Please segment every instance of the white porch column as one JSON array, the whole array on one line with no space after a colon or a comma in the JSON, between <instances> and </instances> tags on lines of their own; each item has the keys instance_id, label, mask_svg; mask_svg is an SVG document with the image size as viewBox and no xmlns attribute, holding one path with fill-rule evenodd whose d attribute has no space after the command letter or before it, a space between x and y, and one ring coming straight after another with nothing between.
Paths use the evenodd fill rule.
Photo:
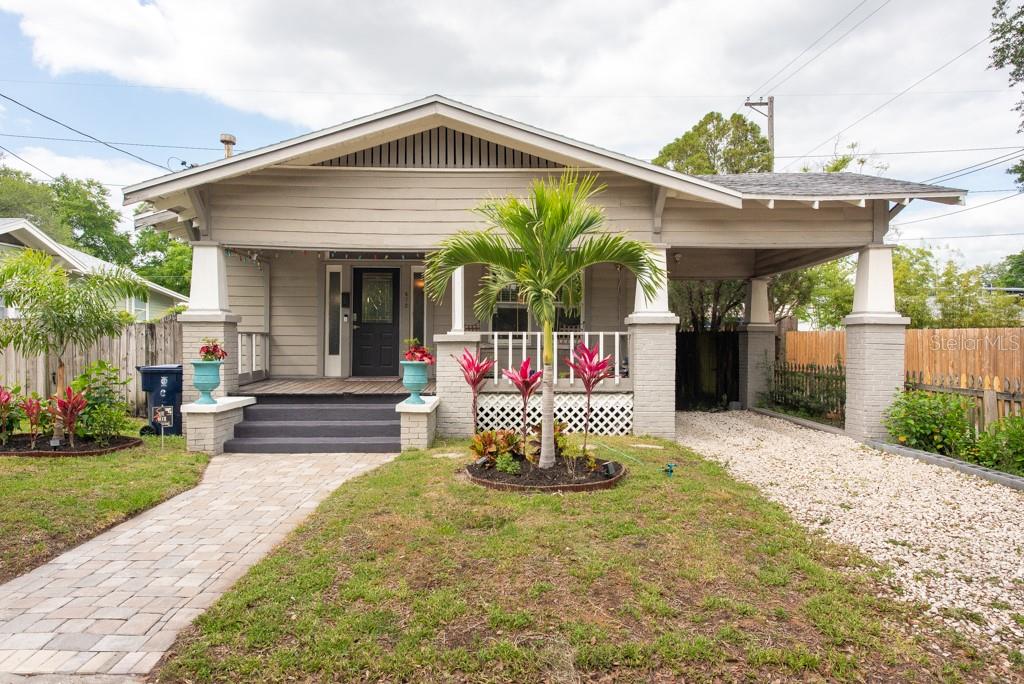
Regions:
<instances>
[{"instance_id":1,"label":"white porch column","mask_svg":"<svg viewBox=\"0 0 1024 684\"><path fill-rule=\"evenodd\" d=\"M460 334L465 332L465 271L464 267L458 267L452 275L451 282L452 297L451 328L449 332L453 334Z\"/></svg>"},{"instance_id":2,"label":"white porch column","mask_svg":"<svg viewBox=\"0 0 1024 684\"><path fill-rule=\"evenodd\" d=\"M653 298L648 299L638 284L636 290L634 312L625 319L629 334L629 369L633 390L634 413L633 420L633 433L639 435L648 435L669 439L675 439L676 336L679 318L669 310L666 247L658 245L652 249L652 256L665 272L665 276Z\"/></svg>"},{"instance_id":3,"label":"white porch column","mask_svg":"<svg viewBox=\"0 0 1024 684\"><path fill-rule=\"evenodd\" d=\"M855 438L865 440L884 440L888 436L883 424L885 412L896 394L905 384L904 358L905 330L909 320L896 312L892 266L892 245L874 244L865 247L859 252L852 314L843 320L846 331L846 433Z\"/></svg>"},{"instance_id":4,"label":"white porch column","mask_svg":"<svg viewBox=\"0 0 1024 684\"><path fill-rule=\"evenodd\" d=\"M193 259L189 306L177 319L182 323L183 349L183 403L193 402L199 396L192 383L194 372L191 361L199 358L198 351L204 338L214 338L220 340L228 354L221 368L221 385L213 394L218 397L226 396L237 393L239 351L237 325L240 317L230 311L227 278L226 256L223 246L216 241L193 241Z\"/></svg>"},{"instance_id":5,"label":"white porch column","mask_svg":"<svg viewBox=\"0 0 1024 684\"><path fill-rule=\"evenodd\" d=\"M754 278L747 281L747 293L744 311L744 319L740 329L739 340L739 400L745 408L756 406L762 396L769 388L768 372L775 359L775 336L776 330L774 316L771 309L768 290L770 278Z\"/></svg>"}]
</instances>

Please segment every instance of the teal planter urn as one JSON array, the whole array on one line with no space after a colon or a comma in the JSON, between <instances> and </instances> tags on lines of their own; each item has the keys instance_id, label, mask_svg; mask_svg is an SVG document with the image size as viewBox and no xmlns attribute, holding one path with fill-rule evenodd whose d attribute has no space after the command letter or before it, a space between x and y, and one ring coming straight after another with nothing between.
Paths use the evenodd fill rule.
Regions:
<instances>
[{"instance_id":1,"label":"teal planter urn","mask_svg":"<svg viewBox=\"0 0 1024 684\"><path fill-rule=\"evenodd\" d=\"M420 394L428 385L427 363L424 361L400 361L403 371L403 385L410 393L409 398L405 400L405 403L412 404L423 404L425 403Z\"/></svg>"},{"instance_id":2,"label":"teal planter urn","mask_svg":"<svg viewBox=\"0 0 1024 684\"><path fill-rule=\"evenodd\" d=\"M216 400L212 397L211 392L218 388L221 382L220 372L223 361L217 360L208 361L202 360L193 360L194 374L193 385L201 393L195 403L207 405L216 404Z\"/></svg>"}]
</instances>

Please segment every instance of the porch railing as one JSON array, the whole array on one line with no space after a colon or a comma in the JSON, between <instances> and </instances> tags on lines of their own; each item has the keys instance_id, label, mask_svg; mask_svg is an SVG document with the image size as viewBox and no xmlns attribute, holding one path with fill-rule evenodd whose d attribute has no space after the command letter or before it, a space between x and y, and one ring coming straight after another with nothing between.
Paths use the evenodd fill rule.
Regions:
<instances>
[{"instance_id":1,"label":"porch railing","mask_svg":"<svg viewBox=\"0 0 1024 684\"><path fill-rule=\"evenodd\" d=\"M243 332L238 334L238 366L239 382L242 384L263 379L269 376L270 349L269 344L269 334L262 332Z\"/></svg>"},{"instance_id":2,"label":"porch railing","mask_svg":"<svg viewBox=\"0 0 1024 684\"><path fill-rule=\"evenodd\" d=\"M608 382L618 385L624 377L629 377L628 361L629 333L616 331L554 332L555 352L553 361L554 385L576 385L575 371L565 363L565 358L570 357L573 350L580 341L589 346L597 345L601 356L611 355L614 372L612 379L602 381L602 385ZM501 369L519 365L527 358L531 358L531 365L535 368L541 367L542 331L528 332L492 332L487 334L492 353L497 362L494 367L492 384L496 386L502 382L511 385L511 381L502 377Z\"/></svg>"}]
</instances>

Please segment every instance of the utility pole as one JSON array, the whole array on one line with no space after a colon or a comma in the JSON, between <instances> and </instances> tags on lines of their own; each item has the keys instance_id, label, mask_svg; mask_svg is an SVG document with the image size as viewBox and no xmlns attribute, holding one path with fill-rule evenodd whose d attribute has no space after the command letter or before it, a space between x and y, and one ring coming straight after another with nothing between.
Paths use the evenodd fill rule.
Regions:
<instances>
[{"instance_id":1,"label":"utility pole","mask_svg":"<svg viewBox=\"0 0 1024 684\"><path fill-rule=\"evenodd\" d=\"M765 99L754 101L748 98L743 105L747 107L767 118L767 134L772 154L772 169L774 172L775 143L774 128L774 96L769 96Z\"/></svg>"}]
</instances>

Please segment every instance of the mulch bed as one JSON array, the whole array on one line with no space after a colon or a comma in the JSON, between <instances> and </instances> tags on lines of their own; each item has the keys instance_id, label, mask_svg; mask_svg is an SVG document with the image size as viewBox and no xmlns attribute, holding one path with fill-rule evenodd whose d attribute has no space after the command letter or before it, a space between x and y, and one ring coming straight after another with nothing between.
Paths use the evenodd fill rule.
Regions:
<instances>
[{"instance_id":1,"label":"mulch bed","mask_svg":"<svg viewBox=\"0 0 1024 684\"><path fill-rule=\"evenodd\" d=\"M6 445L0 446L0 456L47 457L78 456L87 456L100 455L140 446L144 443L137 437L122 436L111 438L104 446L93 440L77 439L73 449L66 441L56 450L49 447L49 439L41 437L36 440L36 450L31 449L31 441L29 435L21 434L16 434L9 439Z\"/></svg>"},{"instance_id":2,"label":"mulch bed","mask_svg":"<svg viewBox=\"0 0 1024 684\"><path fill-rule=\"evenodd\" d=\"M590 471L582 463L577 464L575 478L569 474L566 463L560 456L556 456L555 465L549 469L540 469L527 462L521 461L521 473L515 474L502 472L493 467L488 468L474 463L466 467L466 471L471 481L482 486L505 491L566 492L599 490L614 487L626 475L626 469L620 464L614 461L615 476L607 477L602 470ZM607 461L597 461L602 467Z\"/></svg>"}]
</instances>

